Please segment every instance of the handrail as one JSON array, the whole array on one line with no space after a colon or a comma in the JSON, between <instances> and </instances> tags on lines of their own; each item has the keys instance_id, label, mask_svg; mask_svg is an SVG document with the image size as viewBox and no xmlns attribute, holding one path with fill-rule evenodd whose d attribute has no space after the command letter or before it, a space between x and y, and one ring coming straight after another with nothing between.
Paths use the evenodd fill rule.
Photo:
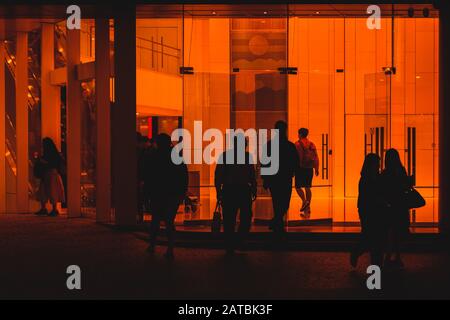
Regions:
<instances>
[{"instance_id":1,"label":"handrail","mask_svg":"<svg viewBox=\"0 0 450 320\"><path fill-rule=\"evenodd\" d=\"M5 60L9 70L14 78L15 78L15 69L12 67L14 66L15 68L16 64L15 60L9 51L6 45L4 45L5 53L6 53ZM32 110L35 104L36 106L37 102L37 101L34 95L34 94L28 86L27 85L27 90L29 94L29 99L27 99L28 105L31 111ZM31 70L30 69L28 65L27 67L27 71ZM33 103L30 103L30 99L32 99ZM34 74L33 72L32 70L32 74Z\"/></svg>"},{"instance_id":2,"label":"handrail","mask_svg":"<svg viewBox=\"0 0 450 320\"><path fill-rule=\"evenodd\" d=\"M156 53L160 53L166 56L168 56L173 57L178 59L179 57L179 55L176 55L168 53L162 51L156 50L150 48L139 46L136 47L138 48L149 51Z\"/></svg>"},{"instance_id":3,"label":"handrail","mask_svg":"<svg viewBox=\"0 0 450 320\"><path fill-rule=\"evenodd\" d=\"M159 42L151 40L137 36L136 35L136 39L141 40L146 42L150 42L150 43L162 46L166 48L172 49L177 51L179 52L182 50L179 48L177 48L169 45L163 44Z\"/></svg>"}]
</instances>

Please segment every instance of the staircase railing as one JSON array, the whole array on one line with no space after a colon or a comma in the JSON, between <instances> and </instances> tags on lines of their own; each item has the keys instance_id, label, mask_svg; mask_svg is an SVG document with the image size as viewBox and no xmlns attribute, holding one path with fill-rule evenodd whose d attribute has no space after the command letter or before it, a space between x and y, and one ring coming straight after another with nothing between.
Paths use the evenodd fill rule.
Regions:
<instances>
[{"instance_id":1,"label":"staircase railing","mask_svg":"<svg viewBox=\"0 0 450 320\"><path fill-rule=\"evenodd\" d=\"M35 61L33 53L31 49L28 55L32 57L28 62L27 71L28 75L27 98L27 104L30 112L35 110L33 109L38 106L40 93L40 80L33 68L33 64ZM5 141L6 147L6 153L5 155L7 164L8 164L15 176L17 176L16 138L16 131L14 123L7 111L6 113L6 137ZM16 62L15 57L10 48L11 42L4 42L5 56L5 61L8 69L14 80L15 78ZM34 194L34 188L32 183L28 180L28 191L30 195ZM30 154L29 163L29 169L31 173L33 169L33 162Z\"/></svg>"},{"instance_id":2,"label":"staircase railing","mask_svg":"<svg viewBox=\"0 0 450 320\"><path fill-rule=\"evenodd\" d=\"M38 99L37 99L35 94L32 89L37 88L40 92L40 82L32 69L31 71L28 67L28 72L29 76L31 74L35 82L34 86L29 84L27 88L28 92L28 106L30 110L33 110L34 106L36 106L38 102ZM11 52L8 46L9 41L4 45L5 51L5 58L6 64L14 79L15 79L15 74L16 62L15 57Z\"/></svg>"}]
</instances>

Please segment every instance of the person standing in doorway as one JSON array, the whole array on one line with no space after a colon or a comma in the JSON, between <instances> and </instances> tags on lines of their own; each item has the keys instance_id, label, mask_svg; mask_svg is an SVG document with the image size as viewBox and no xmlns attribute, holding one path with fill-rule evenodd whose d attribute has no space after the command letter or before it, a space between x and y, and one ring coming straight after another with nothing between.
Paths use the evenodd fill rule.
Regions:
<instances>
[{"instance_id":1,"label":"person standing in doorway","mask_svg":"<svg viewBox=\"0 0 450 320\"><path fill-rule=\"evenodd\" d=\"M215 171L215 186L217 194L217 200L223 205L223 214L226 251L227 255L232 255L237 246L242 247L251 227L252 213L252 203L256 198L257 192L255 166L248 151L238 149L245 149L245 142L239 145L239 139L245 140L244 134L238 134L234 139L234 145L223 153L219 159ZM238 154L240 150L245 156L243 164L238 162ZM237 237L235 231L238 211L239 211L239 227ZM230 162L229 159L235 159Z\"/></svg>"},{"instance_id":2,"label":"person standing in doorway","mask_svg":"<svg viewBox=\"0 0 450 320\"><path fill-rule=\"evenodd\" d=\"M295 176L295 184L296 190L302 201L302 205L300 209L301 215L304 218L310 218L311 210L312 191L311 193L312 182L314 174L318 177L319 171L319 161L316 147L314 143L308 139L309 130L306 128L300 128L298 131L299 140L295 144L299 158L299 166L296 171Z\"/></svg>"},{"instance_id":3,"label":"person standing in doorway","mask_svg":"<svg viewBox=\"0 0 450 320\"><path fill-rule=\"evenodd\" d=\"M299 158L294 144L288 140L287 131L287 122L280 120L276 122L275 127L278 131L279 137L279 168L277 173L273 175L268 175L262 176L264 183L264 188L270 190L272 201L274 216L268 227L276 234L281 234L285 231L283 219L289 208L292 191L292 180L296 169L299 165ZM271 154L271 149L272 141L269 141L266 147L268 151L268 154Z\"/></svg>"}]
</instances>

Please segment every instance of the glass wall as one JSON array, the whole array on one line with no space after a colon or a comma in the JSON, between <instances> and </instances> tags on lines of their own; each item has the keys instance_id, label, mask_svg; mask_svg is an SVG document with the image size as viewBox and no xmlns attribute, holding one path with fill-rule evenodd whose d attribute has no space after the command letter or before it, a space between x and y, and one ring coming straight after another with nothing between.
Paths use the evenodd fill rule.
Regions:
<instances>
[{"instance_id":1,"label":"glass wall","mask_svg":"<svg viewBox=\"0 0 450 320\"><path fill-rule=\"evenodd\" d=\"M415 17L408 17L408 6L393 7L383 8L379 29L368 29L366 6L293 5L287 6L236 5L230 6L193 5L184 7L176 6L167 11L156 9L150 10L153 16L138 21L138 76L138 116L180 117L179 123L193 134L196 121L201 121L202 133L209 128L217 128L224 132L228 128L272 128L276 119L288 120L290 140L296 141L298 128L309 127L311 140L317 145L320 163L319 176L314 178L311 220L318 220L351 223L359 221L356 206L360 168L367 153L374 152L383 157L388 148L398 148L408 173L414 176L417 188L427 198L427 206L410 214L413 223L437 223L438 148L438 19L435 10L424 18L421 6L416 6ZM178 215L177 222L210 220L216 202L213 181L215 165L189 164L190 185L187 205L180 208L186 214ZM260 187L254 209L255 219L270 219L272 211L269 195ZM300 200L294 190L288 221L301 221L299 214ZM192 146L191 153L201 154L209 141L200 146ZM156 87L160 91L154 95L139 94L140 91L154 91ZM140 70L148 70L145 78L139 79Z\"/></svg>"}]
</instances>

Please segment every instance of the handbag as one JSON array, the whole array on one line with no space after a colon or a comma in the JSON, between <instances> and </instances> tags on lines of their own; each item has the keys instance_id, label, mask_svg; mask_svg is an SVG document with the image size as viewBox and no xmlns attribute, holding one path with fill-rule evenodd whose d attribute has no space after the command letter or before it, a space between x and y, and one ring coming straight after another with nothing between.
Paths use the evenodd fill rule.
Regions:
<instances>
[{"instance_id":1,"label":"handbag","mask_svg":"<svg viewBox=\"0 0 450 320\"><path fill-rule=\"evenodd\" d=\"M43 179L47 168L46 164L41 160L40 159L36 159L33 166L33 174L35 178L39 179Z\"/></svg>"},{"instance_id":2,"label":"handbag","mask_svg":"<svg viewBox=\"0 0 450 320\"><path fill-rule=\"evenodd\" d=\"M423 197L415 188L411 187L404 192L404 203L408 209L414 209L423 207L426 203L425 199Z\"/></svg>"},{"instance_id":3,"label":"handbag","mask_svg":"<svg viewBox=\"0 0 450 320\"><path fill-rule=\"evenodd\" d=\"M211 232L214 233L220 233L222 221L222 209L220 201L217 201L215 209L213 213L213 219L211 225Z\"/></svg>"}]
</instances>

